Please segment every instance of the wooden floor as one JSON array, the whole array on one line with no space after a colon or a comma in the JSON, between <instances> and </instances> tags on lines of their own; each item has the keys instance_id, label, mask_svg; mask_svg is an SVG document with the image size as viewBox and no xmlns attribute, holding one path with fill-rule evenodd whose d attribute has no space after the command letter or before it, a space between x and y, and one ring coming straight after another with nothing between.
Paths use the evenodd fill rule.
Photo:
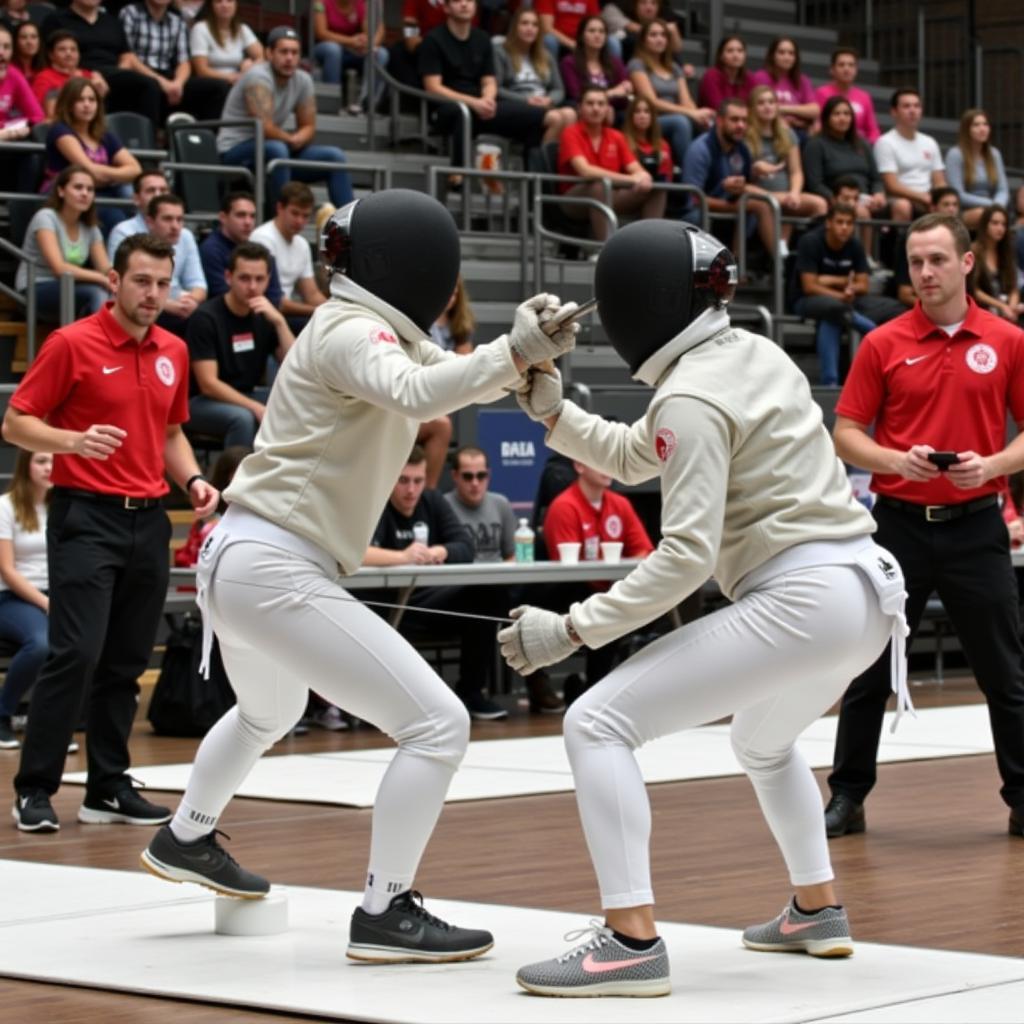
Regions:
<instances>
[{"instance_id":1,"label":"wooden floor","mask_svg":"<svg viewBox=\"0 0 1024 1024\"><path fill-rule=\"evenodd\" d=\"M869 832L831 843L841 893L859 940L1018 956L1024 947L1019 895L1024 866L1024 841L1008 837L994 758L985 756L885 765L868 806ZM724 778L652 786L654 880L662 919L740 928L778 913L789 892L782 864L745 778ZM571 793L452 804L445 809L416 883L430 896L577 911L585 917L599 912L595 886ZM230 847L245 866L283 884L361 889L369 837L370 811L236 799L220 825L231 837ZM2 981L0 1020L44 1019L49 1023L166 1024L186 1013L190 1023L271 1022L302 1019L53 986ZM74 820L82 790L66 786L53 801L63 824L58 834L32 836L0 825L0 858L133 870L149 833L138 828L81 826ZM143 722L133 735L133 758L136 765L189 761L196 742L153 737ZM382 744L380 735L366 728L347 733L313 733L285 741L280 752L304 753ZM560 720L529 715L520 707L507 722L474 726L474 740L558 732ZM913 693L919 707L979 700L973 680L951 679L942 687L920 687ZM17 763L17 752L0 751L0 790L8 791ZM84 754L69 758L69 768L84 768ZM337 935L339 965L346 935Z\"/></svg>"}]
</instances>

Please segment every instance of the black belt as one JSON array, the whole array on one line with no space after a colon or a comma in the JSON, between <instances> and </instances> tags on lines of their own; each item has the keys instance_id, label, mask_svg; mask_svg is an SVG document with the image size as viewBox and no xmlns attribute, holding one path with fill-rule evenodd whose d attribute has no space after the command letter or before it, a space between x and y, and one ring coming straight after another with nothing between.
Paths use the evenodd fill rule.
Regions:
<instances>
[{"instance_id":1,"label":"black belt","mask_svg":"<svg viewBox=\"0 0 1024 1024\"><path fill-rule=\"evenodd\" d=\"M990 495L965 503L946 505L924 505L905 501L879 494L877 503L899 509L923 518L928 522L946 522L979 512L998 504L998 496Z\"/></svg>"},{"instance_id":2,"label":"black belt","mask_svg":"<svg viewBox=\"0 0 1024 1024\"><path fill-rule=\"evenodd\" d=\"M126 510L133 511L161 507L163 503L162 497L137 497L109 494L59 486L54 486L53 490L54 496L82 499L98 503L112 505Z\"/></svg>"}]
</instances>

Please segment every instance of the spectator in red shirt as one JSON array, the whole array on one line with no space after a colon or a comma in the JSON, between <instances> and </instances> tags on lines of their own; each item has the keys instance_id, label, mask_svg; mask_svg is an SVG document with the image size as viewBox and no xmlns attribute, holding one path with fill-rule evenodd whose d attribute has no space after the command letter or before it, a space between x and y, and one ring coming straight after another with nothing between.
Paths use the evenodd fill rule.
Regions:
<instances>
[{"instance_id":1,"label":"spectator in red shirt","mask_svg":"<svg viewBox=\"0 0 1024 1024\"><path fill-rule=\"evenodd\" d=\"M613 182L612 207L616 213L633 213L642 218L661 218L665 212L666 192L652 190L653 180L631 150L623 134L607 125L609 105L606 91L598 86L588 86L584 90L580 106L580 121L565 130L561 138L558 161L558 174L594 179L592 183L561 186L566 195L588 196L603 202L606 198L602 179L609 179ZM565 205L564 209L567 215L575 219L590 219L593 238L601 241L608 236L607 219L596 209Z\"/></svg>"},{"instance_id":2,"label":"spectator in red shirt","mask_svg":"<svg viewBox=\"0 0 1024 1024\"><path fill-rule=\"evenodd\" d=\"M46 44L48 65L37 74L32 82L33 93L43 107L48 121L55 118L56 98L62 87L71 77L82 77L88 79L94 86L100 99L105 98L109 91L109 86L100 74L80 67L80 49L76 38L69 30L58 30L49 37Z\"/></svg>"},{"instance_id":3,"label":"spectator in red shirt","mask_svg":"<svg viewBox=\"0 0 1024 1024\"><path fill-rule=\"evenodd\" d=\"M746 101L755 83L752 76L746 69L746 45L740 37L734 35L724 37L717 47L714 64L706 70L701 80L698 93L698 102L701 107L718 110L722 101L728 98L737 98Z\"/></svg>"},{"instance_id":4,"label":"spectator in red shirt","mask_svg":"<svg viewBox=\"0 0 1024 1024\"><path fill-rule=\"evenodd\" d=\"M572 52L576 49L578 28L582 20L588 17L600 16L600 8L598 0L536 0L534 7L540 17L541 29L544 35L544 44L557 62L562 52ZM609 51L614 56L621 59L621 45L619 40L609 35L608 42Z\"/></svg>"}]
</instances>

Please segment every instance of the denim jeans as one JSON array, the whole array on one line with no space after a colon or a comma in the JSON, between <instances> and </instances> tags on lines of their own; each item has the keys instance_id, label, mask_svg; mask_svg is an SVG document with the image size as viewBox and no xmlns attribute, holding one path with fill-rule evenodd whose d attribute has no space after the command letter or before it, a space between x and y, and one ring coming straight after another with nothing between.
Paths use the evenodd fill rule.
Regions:
<instances>
[{"instance_id":1,"label":"denim jeans","mask_svg":"<svg viewBox=\"0 0 1024 1024\"><path fill-rule=\"evenodd\" d=\"M75 282L74 287L74 312L76 319L98 312L110 296L107 290L98 285ZM47 314L48 318L56 318L60 308L60 280L48 280L37 283L35 288L37 307L37 311L42 314Z\"/></svg>"},{"instance_id":2,"label":"denim jeans","mask_svg":"<svg viewBox=\"0 0 1024 1024\"><path fill-rule=\"evenodd\" d=\"M197 395L190 398L188 427L198 433L223 436L223 447L241 446L251 448L259 426L253 414L247 409L235 404L216 400L202 395ZM248 397L265 404L268 398L269 388L260 387L253 390Z\"/></svg>"},{"instance_id":3,"label":"denim jeans","mask_svg":"<svg viewBox=\"0 0 1024 1024\"><path fill-rule=\"evenodd\" d=\"M10 663L0 695L0 717L9 717L15 714L22 698L33 684L48 654L48 615L39 607L22 599L9 590L0 591L0 639L18 644L18 649Z\"/></svg>"},{"instance_id":4,"label":"denim jeans","mask_svg":"<svg viewBox=\"0 0 1024 1024\"><path fill-rule=\"evenodd\" d=\"M543 43L554 60L557 67L561 54L561 45L556 37L552 34L546 34L543 38ZM611 56L622 59L622 41L616 36L609 35L607 38L608 51Z\"/></svg>"},{"instance_id":5,"label":"denim jeans","mask_svg":"<svg viewBox=\"0 0 1024 1024\"><path fill-rule=\"evenodd\" d=\"M804 318L816 320L816 344L819 360L819 383L824 386L835 386L839 384L839 351L843 330L848 326L862 335L874 329L877 325L853 306L828 296L813 295L798 299L794 305L795 312Z\"/></svg>"},{"instance_id":6,"label":"denim jeans","mask_svg":"<svg viewBox=\"0 0 1024 1024\"><path fill-rule=\"evenodd\" d=\"M694 130L694 124L689 117L683 114L667 114L658 116L659 125L663 137L670 149L674 166L683 168L686 152L693 138Z\"/></svg>"},{"instance_id":7,"label":"denim jeans","mask_svg":"<svg viewBox=\"0 0 1024 1024\"><path fill-rule=\"evenodd\" d=\"M351 67L362 73L365 62L365 57L344 49L341 44L331 41L322 41L315 44L313 52L316 60L322 67L322 81L331 84L341 84L343 72ZM375 49L376 62L381 68L388 65L389 53L385 48L379 47ZM383 80L378 78L376 85L376 100L381 99L385 86ZM364 76L358 101L362 103L367 98L367 84Z\"/></svg>"},{"instance_id":8,"label":"denim jeans","mask_svg":"<svg viewBox=\"0 0 1024 1024\"><path fill-rule=\"evenodd\" d=\"M266 200L275 201L284 185L293 179L305 182L326 181L331 201L338 208L352 201L353 197L351 182L348 174L342 170L323 170L284 166L274 170L267 184L268 194ZM285 142L278 140L264 141L264 158L267 163L275 159L290 158L343 163L346 158L342 150L335 146L311 145L293 153ZM252 169L255 165L255 141L250 139L238 143L220 156L222 163L235 166L244 166Z\"/></svg>"}]
</instances>

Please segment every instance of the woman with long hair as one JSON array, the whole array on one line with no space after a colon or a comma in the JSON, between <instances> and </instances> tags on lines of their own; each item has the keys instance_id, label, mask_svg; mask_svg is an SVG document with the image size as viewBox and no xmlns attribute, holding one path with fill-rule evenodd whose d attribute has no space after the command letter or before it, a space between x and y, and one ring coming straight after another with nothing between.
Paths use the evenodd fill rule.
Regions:
<instances>
[{"instance_id":1,"label":"woman with long hair","mask_svg":"<svg viewBox=\"0 0 1024 1024\"><path fill-rule=\"evenodd\" d=\"M46 166L42 191L48 191L59 172L70 165L82 167L90 173L96 186L97 196L130 199L132 194L131 182L141 173L141 165L115 135L107 130L103 104L95 85L86 78L70 78L61 89L55 104L54 123L46 137ZM124 209L108 206L101 210L100 219L107 232L126 215Z\"/></svg>"},{"instance_id":2,"label":"woman with long hair","mask_svg":"<svg viewBox=\"0 0 1024 1024\"><path fill-rule=\"evenodd\" d=\"M755 183L775 195L785 216L815 217L824 215L829 207L824 197L803 190L805 182L799 142L796 133L781 117L781 106L774 90L767 85L757 85L751 92L748 102L748 126L746 141L753 159L752 170ZM792 224L782 224L782 239L788 243L792 228Z\"/></svg>"},{"instance_id":3,"label":"woman with long hair","mask_svg":"<svg viewBox=\"0 0 1024 1024\"><path fill-rule=\"evenodd\" d=\"M46 66L39 27L31 21L25 21L18 24L13 33L13 64L23 75L30 85L34 82L35 76Z\"/></svg>"},{"instance_id":4,"label":"woman with long hair","mask_svg":"<svg viewBox=\"0 0 1024 1024\"><path fill-rule=\"evenodd\" d=\"M564 105L565 89L555 60L544 45L541 35L539 17L533 9L520 7L513 14L504 41L493 44L495 71L499 98L524 103L543 112L543 143L556 141L566 126L576 122L576 110Z\"/></svg>"},{"instance_id":5,"label":"woman with long hair","mask_svg":"<svg viewBox=\"0 0 1024 1024\"><path fill-rule=\"evenodd\" d=\"M696 131L710 127L714 119L714 109L699 107L692 100L683 71L672 61L669 49L669 35L666 23L660 19L655 19L642 27L637 43L636 54L628 66L636 95L647 99L657 114L661 130L672 152L675 165L682 168L687 149Z\"/></svg>"},{"instance_id":6,"label":"woman with long hair","mask_svg":"<svg viewBox=\"0 0 1024 1024\"><path fill-rule=\"evenodd\" d=\"M221 79L230 85L237 81L248 68L262 59L263 49L251 27L242 21L237 0L205 0L190 31L190 46L192 73L198 77Z\"/></svg>"},{"instance_id":7,"label":"woman with long hair","mask_svg":"<svg viewBox=\"0 0 1024 1024\"><path fill-rule=\"evenodd\" d=\"M669 48L674 61L680 65L688 78L692 77L694 73L693 65L683 63L683 48L682 21L672 8L670 0L634 0L633 4L626 3L623 18L623 27L625 34L623 41L623 57L628 61L634 54L637 40L643 25L657 18L666 22L669 34ZM606 5L602 10L602 17L609 20L609 6L614 10L615 5Z\"/></svg>"},{"instance_id":8,"label":"woman with long hair","mask_svg":"<svg viewBox=\"0 0 1024 1024\"><path fill-rule=\"evenodd\" d=\"M110 265L102 234L97 226L94 179L86 168L71 164L58 174L44 206L31 218L22 245L27 257L19 266L16 277L16 289L24 291L28 283L27 262L36 264L36 300L39 311L52 315L58 314L60 303L60 276L66 272L74 278L75 308L77 317L97 312L110 295L109 275Z\"/></svg>"},{"instance_id":9,"label":"woman with long hair","mask_svg":"<svg viewBox=\"0 0 1024 1024\"><path fill-rule=\"evenodd\" d=\"M734 35L727 35L718 44L713 65L707 69L702 77L698 92L698 102L703 107L717 110L724 99L737 98L746 101L754 84L752 77L746 67L746 46L741 37Z\"/></svg>"},{"instance_id":10,"label":"woman with long hair","mask_svg":"<svg viewBox=\"0 0 1024 1024\"><path fill-rule=\"evenodd\" d=\"M787 36L779 36L771 40L767 49L763 68L753 73L750 80L756 85L769 86L774 90L782 117L795 132L802 143L819 117L820 111L811 81L801 70L799 49L795 40Z\"/></svg>"},{"instance_id":11,"label":"woman with long hair","mask_svg":"<svg viewBox=\"0 0 1024 1024\"><path fill-rule=\"evenodd\" d=\"M652 105L649 100L641 96L636 96L630 101L622 129L630 149L644 170L657 182L667 182L672 180L672 156L669 148L662 136L659 124Z\"/></svg>"},{"instance_id":12,"label":"woman with long hair","mask_svg":"<svg viewBox=\"0 0 1024 1024\"><path fill-rule=\"evenodd\" d=\"M991 144L991 126L985 110L972 108L964 112L960 120L957 144L950 149L946 157L946 175L949 185L957 190L960 199L962 220L971 231L977 230L984 210L996 205L1007 207L1010 199L1008 183L1001 152Z\"/></svg>"},{"instance_id":13,"label":"woman with long hair","mask_svg":"<svg viewBox=\"0 0 1024 1024\"><path fill-rule=\"evenodd\" d=\"M110 88L100 73L85 69L80 66L80 49L76 37L68 30L56 30L47 37L46 46L48 64L36 76L32 83L33 93L43 106L48 120L53 120L55 113L57 95L69 79L77 77L88 79L95 87L100 98L104 100Z\"/></svg>"},{"instance_id":14,"label":"woman with long hair","mask_svg":"<svg viewBox=\"0 0 1024 1024\"><path fill-rule=\"evenodd\" d=\"M9 490L0 497L0 638L17 645L17 650L10 662L0 694L0 749L16 749L19 744L12 730L11 721L22 699L34 682L48 654L48 571L46 537L46 523L53 455L46 453L32 453L19 448Z\"/></svg>"},{"instance_id":15,"label":"woman with long hair","mask_svg":"<svg viewBox=\"0 0 1024 1024\"><path fill-rule=\"evenodd\" d=\"M612 54L608 47L608 29L603 19L597 15L581 19L577 32L575 50L561 59L561 71L568 99L577 106L584 90L589 85L596 85L605 89L612 108L620 117L633 93L633 85L620 58Z\"/></svg>"},{"instance_id":16,"label":"woman with long hair","mask_svg":"<svg viewBox=\"0 0 1024 1024\"><path fill-rule=\"evenodd\" d=\"M1016 257L1010 235L1008 211L1002 205L994 204L984 208L979 219L976 239L972 246L975 264L970 276L970 291L976 302L985 309L1016 324L1024 311L1018 286Z\"/></svg>"},{"instance_id":17,"label":"woman with long hair","mask_svg":"<svg viewBox=\"0 0 1024 1024\"><path fill-rule=\"evenodd\" d=\"M473 338L477 322L463 277L460 273L453 292L445 309L431 327L430 335L433 341L443 350L456 352L456 354L469 354L473 349Z\"/></svg>"}]
</instances>

